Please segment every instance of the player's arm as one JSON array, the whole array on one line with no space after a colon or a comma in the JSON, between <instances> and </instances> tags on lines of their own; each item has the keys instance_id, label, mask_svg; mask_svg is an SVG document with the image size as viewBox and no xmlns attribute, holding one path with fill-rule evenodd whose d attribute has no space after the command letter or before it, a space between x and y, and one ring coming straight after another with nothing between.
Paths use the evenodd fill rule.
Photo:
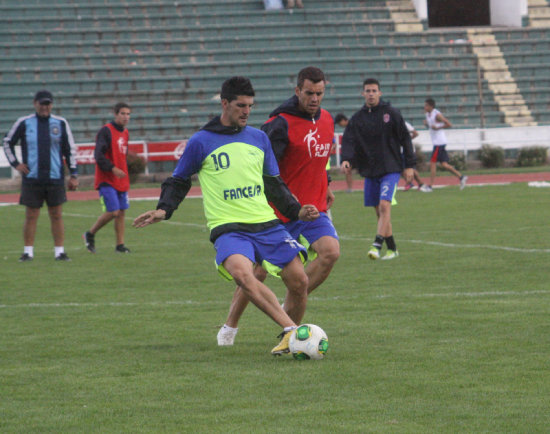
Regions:
<instances>
[{"instance_id":1,"label":"player's arm","mask_svg":"<svg viewBox=\"0 0 550 434\"><path fill-rule=\"evenodd\" d=\"M138 228L147 226L147 225L170 219L173 213L184 199L191 188L191 180L179 178L173 176L166 179L161 186L161 194L155 210L151 210L138 216L133 222L133 226Z\"/></svg>"},{"instance_id":2,"label":"player's arm","mask_svg":"<svg viewBox=\"0 0 550 434\"><path fill-rule=\"evenodd\" d=\"M4 138L3 143L4 152L9 163L12 167L24 175L28 174L30 171L29 167L25 163L18 161L15 151L15 145L20 141L23 136L25 129L25 125L21 118L15 123L7 134Z\"/></svg>"},{"instance_id":3,"label":"player's arm","mask_svg":"<svg viewBox=\"0 0 550 434\"><path fill-rule=\"evenodd\" d=\"M439 122L444 124L444 125L436 129L447 129L452 127L452 125L448 119L444 117L441 113L438 113L436 116L436 120Z\"/></svg>"},{"instance_id":4,"label":"player's arm","mask_svg":"<svg viewBox=\"0 0 550 434\"><path fill-rule=\"evenodd\" d=\"M96 137L96 140L94 152L94 157L99 168L101 170L105 172L111 172L115 166L106 156L107 152L110 150L111 144L111 133L108 127L105 126L101 128Z\"/></svg>"},{"instance_id":5,"label":"player's arm","mask_svg":"<svg viewBox=\"0 0 550 434\"><path fill-rule=\"evenodd\" d=\"M352 162L355 156L355 145L356 141L354 127L353 117L348 124L345 129L342 137L341 152L341 169L345 174L350 173L352 166Z\"/></svg>"},{"instance_id":6,"label":"player's arm","mask_svg":"<svg viewBox=\"0 0 550 434\"><path fill-rule=\"evenodd\" d=\"M288 133L288 124L286 120L279 115L270 122L263 124L261 128L267 135L270 141L273 152L277 161L281 161L289 142Z\"/></svg>"},{"instance_id":7,"label":"player's arm","mask_svg":"<svg viewBox=\"0 0 550 434\"><path fill-rule=\"evenodd\" d=\"M76 157L76 151L77 149L72 132L69 125L67 121L62 121L62 152L66 163L69 169L70 175L68 183L68 188L73 191L77 189L79 184L78 177L78 169Z\"/></svg>"}]
</instances>

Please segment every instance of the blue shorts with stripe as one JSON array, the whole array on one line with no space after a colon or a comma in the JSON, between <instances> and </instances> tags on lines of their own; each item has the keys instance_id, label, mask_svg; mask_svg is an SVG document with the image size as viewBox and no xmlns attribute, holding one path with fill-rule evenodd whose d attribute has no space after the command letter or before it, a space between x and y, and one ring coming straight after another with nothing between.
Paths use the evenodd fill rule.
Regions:
<instances>
[{"instance_id":1,"label":"blue shorts with stripe","mask_svg":"<svg viewBox=\"0 0 550 434\"><path fill-rule=\"evenodd\" d=\"M308 254L309 260L315 259L316 253L312 250L311 245L323 236L329 236L338 240L339 238L332 222L326 213L321 212L320 217L312 221L304 221L298 220L285 223L284 226L294 239L295 239L308 249Z\"/></svg>"},{"instance_id":2,"label":"blue shorts with stripe","mask_svg":"<svg viewBox=\"0 0 550 434\"><path fill-rule=\"evenodd\" d=\"M303 263L307 260L307 252L306 248L296 241L282 225L278 225L263 231L255 233L238 231L226 233L221 235L215 240L214 245L216 252L216 257L215 261L219 272L225 279L232 280L232 278L223 265L223 263L230 255L239 254L245 256L253 263L258 263L271 274L275 276L279 276L282 269L298 255Z\"/></svg>"},{"instance_id":3,"label":"blue shorts with stripe","mask_svg":"<svg viewBox=\"0 0 550 434\"><path fill-rule=\"evenodd\" d=\"M385 200L395 204L397 203L394 197L400 177L400 173L390 173L381 177L375 178L365 178L364 185L364 206L378 206L381 200Z\"/></svg>"},{"instance_id":4,"label":"blue shorts with stripe","mask_svg":"<svg viewBox=\"0 0 550 434\"><path fill-rule=\"evenodd\" d=\"M129 208L129 203L128 196L127 192L120 192L113 187L109 185L100 185L99 190L100 200L102 205L103 211L112 212L120 210L125 210Z\"/></svg>"}]
</instances>

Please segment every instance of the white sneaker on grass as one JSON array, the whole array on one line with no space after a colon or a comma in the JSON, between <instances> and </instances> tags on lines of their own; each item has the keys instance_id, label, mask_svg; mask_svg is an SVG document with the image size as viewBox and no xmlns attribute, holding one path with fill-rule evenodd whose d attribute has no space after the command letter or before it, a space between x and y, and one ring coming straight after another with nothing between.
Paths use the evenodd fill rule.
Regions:
<instances>
[{"instance_id":1,"label":"white sneaker on grass","mask_svg":"<svg viewBox=\"0 0 550 434\"><path fill-rule=\"evenodd\" d=\"M220 329L217 335L218 346L230 346L234 344L234 340L236 335L238 331L238 328L234 328L224 325Z\"/></svg>"},{"instance_id":2,"label":"white sneaker on grass","mask_svg":"<svg viewBox=\"0 0 550 434\"><path fill-rule=\"evenodd\" d=\"M427 193L432 192L433 190L431 186L424 184L420 189L420 191Z\"/></svg>"}]
</instances>

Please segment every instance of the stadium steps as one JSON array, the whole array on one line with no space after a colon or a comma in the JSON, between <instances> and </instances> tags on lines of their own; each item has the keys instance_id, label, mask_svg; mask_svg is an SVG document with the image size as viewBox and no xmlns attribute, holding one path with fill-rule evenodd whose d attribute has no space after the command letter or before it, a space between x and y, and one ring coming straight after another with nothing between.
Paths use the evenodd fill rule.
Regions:
<instances>
[{"instance_id":1,"label":"stadium steps","mask_svg":"<svg viewBox=\"0 0 550 434\"><path fill-rule=\"evenodd\" d=\"M528 126L537 125L531 114L527 105L521 94L517 85L508 68L507 64L495 38L490 29L469 29L468 33L471 40L474 52L478 57L480 66L498 105L499 110L504 113L505 122L511 126Z\"/></svg>"},{"instance_id":2,"label":"stadium steps","mask_svg":"<svg viewBox=\"0 0 550 434\"><path fill-rule=\"evenodd\" d=\"M420 20L419 20L414 7L410 0L388 0L387 5L390 12L391 19L395 22L395 32L422 32L424 29L423 25Z\"/></svg>"},{"instance_id":3,"label":"stadium steps","mask_svg":"<svg viewBox=\"0 0 550 434\"><path fill-rule=\"evenodd\" d=\"M550 6L546 0L528 0L528 11L529 25L532 27L550 27Z\"/></svg>"}]
</instances>

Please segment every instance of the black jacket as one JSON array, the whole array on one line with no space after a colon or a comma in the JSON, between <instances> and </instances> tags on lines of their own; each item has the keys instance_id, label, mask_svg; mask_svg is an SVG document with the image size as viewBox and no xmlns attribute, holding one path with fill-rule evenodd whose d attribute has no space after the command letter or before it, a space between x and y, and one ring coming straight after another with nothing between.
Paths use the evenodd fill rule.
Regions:
<instances>
[{"instance_id":1,"label":"black jacket","mask_svg":"<svg viewBox=\"0 0 550 434\"><path fill-rule=\"evenodd\" d=\"M415 168L416 158L412 144L411 138L404 121L399 111L386 102L380 101L379 105L371 108L365 105L352 116L344 132L342 142L342 161L350 161L352 166L358 169L361 176L370 178L379 177L389 173L400 173L405 168Z\"/></svg>"}]
</instances>

